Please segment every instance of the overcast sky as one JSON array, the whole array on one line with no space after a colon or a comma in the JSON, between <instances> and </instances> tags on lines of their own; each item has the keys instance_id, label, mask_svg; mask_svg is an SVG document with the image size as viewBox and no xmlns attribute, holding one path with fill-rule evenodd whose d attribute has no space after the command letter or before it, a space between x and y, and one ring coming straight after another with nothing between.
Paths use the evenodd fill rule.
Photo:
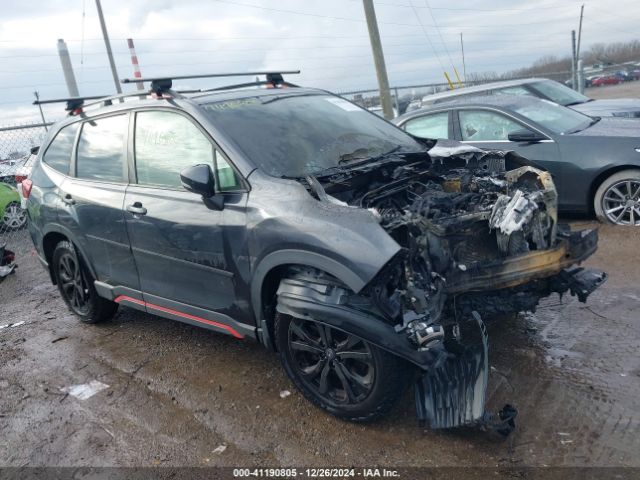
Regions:
<instances>
[{"instance_id":1,"label":"overcast sky","mask_svg":"<svg viewBox=\"0 0 640 480\"><path fill-rule=\"evenodd\" d=\"M271 69L301 69L303 73L292 82L339 91L376 88L376 80L361 0L101 0L120 77L132 77L132 69L126 38L134 38L143 76ZM467 72L504 71L528 65L535 59L547 54L566 55L570 53L570 30L577 29L580 5L585 2L583 49L596 42L626 41L639 38L640 8L638 0L562 0L472 0L457 2L446 0L374 0L391 85L408 85L444 81L443 69L452 74L454 64L462 76L459 33L463 32ZM64 38L67 42L81 95L111 94L115 91L102 38L94 0L2 0L2 14L0 18L0 126L39 119L37 108L31 105L35 89L44 98L65 97L67 92L57 52L57 39ZM216 85L211 80L178 83L177 87ZM47 120L61 116L61 106L46 108Z\"/></svg>"}]
</instances>

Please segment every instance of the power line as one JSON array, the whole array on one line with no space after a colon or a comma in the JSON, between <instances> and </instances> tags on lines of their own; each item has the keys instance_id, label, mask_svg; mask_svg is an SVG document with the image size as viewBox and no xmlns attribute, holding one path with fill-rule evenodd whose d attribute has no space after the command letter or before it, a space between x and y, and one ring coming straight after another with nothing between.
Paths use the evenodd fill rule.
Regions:
<instances>
[{"instance_id":1,"label":"power line","mask_svg":"<svg viewBox=\"0 0 640 480\"><path fill-rule=\"evenodd\" d=\"M427 7L432 19L441 42L443 46L453 69L456 71L455 66L448 49L445 43L440 30L439 28L432 10L429 4L428 0L424 0L425 4Z\"/></svg>"},{"instance_id":2,"label":"power line","mask_svg":"<svg viewBox=\"0 0 640 480\"><path fill-rule=\"evenodd\" d=\"M427 33L425 28L421 21L420 17L415 7L413 7L413 3L411 0L411 5L412 5L415 16L423 31L424 35L428 42L437 60L440 65L443 72L445 71L445 69L435 48L428 34Z\"/></svg>"}]
</instances>

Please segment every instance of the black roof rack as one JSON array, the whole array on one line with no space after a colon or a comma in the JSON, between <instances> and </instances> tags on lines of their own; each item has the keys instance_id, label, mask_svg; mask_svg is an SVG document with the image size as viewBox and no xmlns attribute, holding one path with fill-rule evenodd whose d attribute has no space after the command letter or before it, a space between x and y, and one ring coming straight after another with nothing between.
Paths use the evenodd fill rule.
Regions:
<instances>
[{"instance_id":1,"label":"black roof rack","mask_svg":"<svg viewBox=\"0 0 640 480\"><path fill-rule=\"evenodd\" d=\"M130 97L145 97L152 94L160 98L166 98L165 93L172 97L183 97L182 94L199 93L254 86L267 86L278 87L282 86L295 87L297 86L284 81L283 74L300 74L299 70L294 71L270 71L208 74L158 77L148 78L137 78L131 79L127 78L120 80L123 84L139 82L151 82L151 88L149 92L139 91L114 95L104 95L64 98L33 101L34 105L58 103L66 103L66 110L71 115L76 115L82 112L83 108L100 104L105 106L111 105L113 100L120 100ZM173 80L243 76L256 76L258 75L266 75L266 81L258 81L231 85L209 89L196 89L175 91L171 90ZM84 103L88 100L96 100L92 102Z\"/></svg>"},{"instance_id":2,"label":"black roof rack","mask_svg":"<svg viewBox=\"0 0 640 480\"><path fill-rule=\"evenodd\" d=\"M100 95L98 96L72 97L56 99L42 100L37 100L33 102L33 105L39 105L57 103L67 103L65 110L70 112L70 114L77 110L83 108L85 100L91 100L104 99L109 97L109 95Z\"/></svg>"},{"instance_id":3,"label":"black roof rack","mask_svg":"<svg viewBox=\"0 0 640 480\"><path fill-rule=\"evenodd\" d=\"M122 84L144 82L151 82L151 92L160 95L171 90L173 84L173 80L229 77L266 75L266 81L260 82L261 81L236 85L203 91L209 91L250 86L267 85L279 86L282 85L295 86L284 81L283 74L299 74L301 70L294 70L292 71L270 71L248 72L221 73L211 74L186 75L140 78L126 78L121 80Z\"/></svg>"}]
</instances>

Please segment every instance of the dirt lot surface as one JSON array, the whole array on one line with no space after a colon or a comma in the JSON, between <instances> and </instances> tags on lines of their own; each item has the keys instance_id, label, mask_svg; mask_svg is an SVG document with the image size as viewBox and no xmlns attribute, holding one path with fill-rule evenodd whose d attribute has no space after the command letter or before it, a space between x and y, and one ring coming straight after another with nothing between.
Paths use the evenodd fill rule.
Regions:
<instances>
[{"instance_id":1,"label":"dirt lot surface","mask_svg":"<svg viewBox=\"0 0 640 480\"><path fill-rule=\"evenodd\" d=\"M411 391L389 417L372 425L347 424L320 411L304 400L285 376L277 358L257 344L242 341L125 308L112 321L99 325L83 325L69 313L35 256L20 256L18 272L0 284L0 324L26 322L0 330L0 466L132 466L136 465L191 466L219 465L412 466L640 466L640 287L638 256L640 229L602 227L599 251L587 263L608 271L611 278L584 305L572 297L547 299L536 313L490 322L490 406L499 407L507 401L519 407L518 430L506 440L477 430L431 431L417 427ZM96 380L109 386L84 401L62 392L62 388Z\"/></svg>"},{"instance_id":2,"label":"dirt lot surface","mask_svg":"<svg viewBox=\"0 0 640 480\"><path fill-rule=\"evenodd\" d=\"M591 98L598 99L627 98L640 98L640 81L633 81L631 82L626 82L621 84L599 87L593 87L585 90L585 95Z\"/></svg>"}]
</instances>

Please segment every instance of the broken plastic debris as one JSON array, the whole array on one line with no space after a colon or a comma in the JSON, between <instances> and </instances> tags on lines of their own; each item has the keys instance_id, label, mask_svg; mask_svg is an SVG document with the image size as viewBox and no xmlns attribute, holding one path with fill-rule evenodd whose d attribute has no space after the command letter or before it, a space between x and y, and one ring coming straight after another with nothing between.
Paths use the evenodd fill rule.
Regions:
<instances>
[{"instance_id":1,"label":"broken plastic debris","mask_svg":"<svg viewBox=\"0 0 640 480\"><path fill-rule=\"evenodd\" d=\"M221 445L217 447L211 452L215 454L220 454L224 452L226 450L227 446L225 445Z\"/></svg>"},{"instance_id":2,"label":"broken plastic debris","mask_svg":"<svg viewBox=\"0 0 640 480\"><path fill-rule=\"evenodd\" d=\"M84 384L68 386L61 389L62 392L67 393L81 400L85 400L91 397L97 393L109 387L108 385L96 380L93 380L88 383Z\"/></svg>"},{"instance_id":3,"label":"broken plastic debris","mask_svg":"<svg viewBox=\"0 0 640 480\"><path fill-rule=\"evenodd\" d=\"M10 323L5 325L0 325L0 330L5 329L3 328L16 327L25 324L25 321L21 321L21 322L14 323Z\"/></svg>"},{"instance_id":4,"label":"broken plastic debris","mask_svg":"<svg viewBox=\"0 0 640 480\"><path fill-rule=\"evenodd\" d=\"M284 390L280 391L280 398L284 399L285 398L291 395L291 392L288 390Z\"/></svg>"}]
</instances>

